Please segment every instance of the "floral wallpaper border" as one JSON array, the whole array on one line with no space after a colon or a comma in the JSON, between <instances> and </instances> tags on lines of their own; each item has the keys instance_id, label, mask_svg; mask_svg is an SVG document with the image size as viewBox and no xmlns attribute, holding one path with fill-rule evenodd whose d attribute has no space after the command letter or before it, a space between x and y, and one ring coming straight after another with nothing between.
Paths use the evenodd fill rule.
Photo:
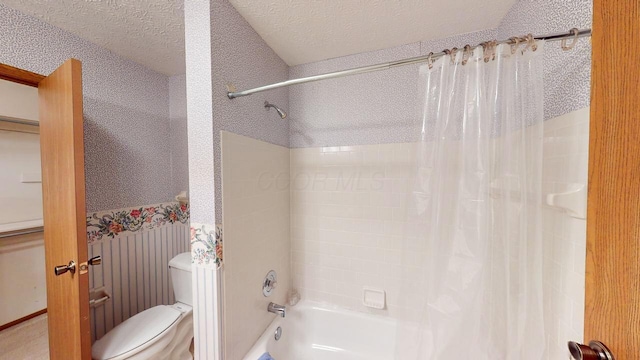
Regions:
<instances>
[{"instance_id":1,"label":"floral wallpaper border","mask_svg":"<svg viewBox=\"0 0 640 360\"><path fill-rule=\"evenodd\" d=\"M212 225L192 223L191 226L191 233L192 263L202 267L218 269L223 265L223 234L221 225Z\"/></svg>"},{"instance_id":2,"label":"floral wallpaper border","mask_svg":"<svg viewBox=\"0 0 640 360\"><path fill-rule=\"evenodd\" d=\"M136 232L144 230L149 230L164 226L168 224L180 223L185 224L189 224L189 208L188 204L181 204L177 202L171 202L132 208L113 210L91 213L87 213L87 235L89 243L107 238L112 238L126 232Z\"/></svg>"}]
</instances>

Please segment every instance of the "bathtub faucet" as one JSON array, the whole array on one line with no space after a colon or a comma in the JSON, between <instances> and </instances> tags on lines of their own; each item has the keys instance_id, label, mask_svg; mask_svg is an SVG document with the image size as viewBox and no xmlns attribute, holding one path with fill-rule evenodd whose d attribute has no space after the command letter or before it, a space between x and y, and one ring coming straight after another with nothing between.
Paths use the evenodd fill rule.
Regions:
<instances>
[{"instance_id":1,"label":"bathtub faucet","mask_svg":"<svg viewBox=\"0 0 640 360\"><path fill-rule=\"evenodd\" d=\"M272 302L270 302L268 306L268 312L274 313L284 318L285 316L286 311L286 307L285 306L276 304Z\"/></svg>"}]
</instances>

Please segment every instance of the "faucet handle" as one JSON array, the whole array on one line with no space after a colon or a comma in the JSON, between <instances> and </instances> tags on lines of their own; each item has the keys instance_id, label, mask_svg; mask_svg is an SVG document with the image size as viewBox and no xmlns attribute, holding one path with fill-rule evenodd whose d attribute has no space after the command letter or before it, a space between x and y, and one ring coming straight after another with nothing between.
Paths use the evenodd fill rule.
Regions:
<instances>
[{"instance_id":1,"label":"faucet handle","mask_svg":"<svg viewBox=\"0 0 640 360\"><path fill-rule=\"evenodd\" d=\"M263 282L262 290L265 297L269 296L276 287L277 285L277 275L275 271L271 270L266 276Z\"/></svg>"}]
</instances>

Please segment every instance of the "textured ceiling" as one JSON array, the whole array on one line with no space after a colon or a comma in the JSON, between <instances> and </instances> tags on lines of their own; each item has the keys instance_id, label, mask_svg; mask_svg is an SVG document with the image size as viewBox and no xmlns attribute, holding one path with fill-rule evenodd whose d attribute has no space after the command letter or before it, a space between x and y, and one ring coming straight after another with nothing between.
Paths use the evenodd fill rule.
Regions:
<instances>
[{"instance_id":1,"label":"textured ceiling","mask_svg":"<svg viewBox=\"0 0 640 360\"><path fill-rule=\"evenodd\" d=\"M458 0L303 0L229 0L274 51L289 65L294 65L401 45L418 41L436 39L458 34L487 29L495 28L516 0L484 0L480 1Z\"/></svg>"},{"instance_id":2,"label":"textured ceiling","mask_svg":"<svg viewBox=\"0 0 640 360\"><path fill-rule=\"evenodd\" d=\"M294 65L396 46L423 40L429 40L496 27L516 0L324 0L229 0L272 49L289 65ZM184 74L184 33L183 0L0 0L2 3L68 31L132 60L166 75Z\"/></svg>"},{"instance_id":3,"label":"textured ceiling","mask_svg":"<svg viewBox=\"0 0 640 360\"><path fill-rule=\"evenodd\" d=\"M8 6L68 31L134 61L167 75L184 74L184 35L183 0L0 0Z\"/></svg>"}]
</instances>

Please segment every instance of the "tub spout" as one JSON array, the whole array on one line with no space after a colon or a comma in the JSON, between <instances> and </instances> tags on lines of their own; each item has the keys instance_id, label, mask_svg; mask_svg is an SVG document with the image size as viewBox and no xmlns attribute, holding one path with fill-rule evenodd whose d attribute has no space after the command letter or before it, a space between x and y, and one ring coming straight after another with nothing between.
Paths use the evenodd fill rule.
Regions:
<instances>
[{"instance_id":1,"label":"tub spout","mask_svg":"<svg viewBox=\"0 0 640 360\"><path fill-rule=\"evenodd\" d=\"M286 311L286 307L282 305L276 304L272 302L270 302L268 306L268 312L274 313L284 318L285 316Z\"/></svg>"}]
</instances>

